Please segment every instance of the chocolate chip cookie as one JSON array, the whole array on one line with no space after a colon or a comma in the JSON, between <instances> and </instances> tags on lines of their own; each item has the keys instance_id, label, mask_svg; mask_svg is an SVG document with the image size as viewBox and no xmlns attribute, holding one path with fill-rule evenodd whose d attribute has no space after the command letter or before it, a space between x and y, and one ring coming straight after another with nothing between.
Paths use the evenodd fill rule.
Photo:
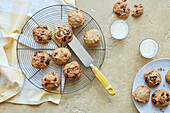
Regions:
<instances>
[{"instance_id":1,"label":"chocolate chip cookie","mask_svg":"<svg viewBox=\"0 0 170 113\"><path fill-rule=\"evenodd\" d=\"M55 29L54 36L59 43L62 44L66 44L70 42L73 38L73 32L71 27L67 25L63 26L60 26Z\"/></svg>"},{"instance_id":2,"label":"chocolate chip cookie","mask_svg":"<svg viewBox=\"0 0 170 113\"><path fill-rule=\"evenodd\" d=\"M52 58L54 62L58 65L63 65L67 63L67 62L71 57L71 51L70 53L69 49L65 48L58 48L54 50L52 54Z\"/></svg>"},{"instance_id":3,"label":"chocolate chip cookie","mask_svg":"<svg viewBox=\"0 0 170 113\"><path fill-rule=\"evenodd\" d=\"M58 74L59 73L53 72L52 71L47 74L48 75L43 76L42 81L42 86L46 89L50 90L54 90L58 88L60 84L60 78Z\"/></svg>"},{"instance_id":4,"label":"chocolate chip cookie","mask_svg":"<svg viewBox=\"0 0 170 113\"><path fill-rule=\"evenodd\" d=\"M141 16L143 14L144 10L142 3L138 4L140 5L134 4L134 7L137 9L132 12L132 16L137 17Z\"/></svg>"},{"instance_id":5,"label":"chocolate chip cookie","mask_svg":"<svg viewBox=\"0 0 170 113\"><path fill-rule=\"evenodd\" d=\"M152 101L153 105L159 107L163 107L169 105L170 101L169 93L166 91L162 89L155 91L152 95Z\"/></svg>"},{"instance_id":6,"label":"chocolate chip cookie","mask_svg":"<svg viewBox=\"0 0 170 113\"><path fill-rule=\"evenodd\" d=\"M159 72L153 69L150 69L144 73L144 77L146 84L150 87L156 87L160 84L162 80L161 76Z\"/></svg>"},{"instance_id":7,"label":"chocolate chip cookie","mask_svg":"<svg viewBox=\"0 0 170 113\"><path fill-rule=\"evenodd\" d=\"M37 43L44 44L48 43L51 39L52 35L52 31L45 25L40 25L36 27L33 29L33 35L34 39Z\"/></svg>"},{"instance_id":8,"label":"chocolate chip cookie","mask_svg":"<svg viewBox=\"0 0 170 113\"><path fill-rule=\"evenodd\" d=\"M70 63L69 63L64 66L63 71L65 78L67 78L69 80L76 80L81 76L82 72L80 69L80 65L75 61L74 61Z\"/></svg>"},{"instance_id":9,"label":"chocolate chip cookie","mask_svg":"<svg viewBox=\"0 0 170 113\"><path fill-rule=\"evenodd\" d=\"M96 29L92 29L92 30L87 31L84 36L84 40L87 46L91 48L98 46L100 43L100 41L102 37L101 33Z\"/></svg>"},{"instance_id":10,"label":"chocolate chip cookie","mask_svg":"<svg viewBox=\"0 0 170 113\"><path fill-rule=\"evenodd\" d=\"M32 66L39 69L43 69L47 67L50 63L50 56L44 51L37 51L39 52L35 52L33 57L32 58Z\"/></svg>"},{"instance_id":11,"label":"chocolate chip cookie","mask_svg":"<svg viewBox=\"0 0 170 113\"><path fill-rule=\"evenodd\" d=\"M170 83L170 71L169 69L165 77L166 79L166 81L169 85Z\"/></svg>"},{"instance_id":12,"label":"chocolate chip cookie","mask_svg":"<svg viewBox=\"0 0 170 113\"><path fill-rule=\"evenodd\" d=\"M73 28L77 28L82 26L82 24L83 26L86 21L86 18L85 20L84 16L80 10L74 10L68 13L68 22Z\"/></svg>"},{"instance_id":13,"label":"chocolate chip cookie","mask_svg":"<svg viewBox=\"0 0 170 113\"><path fill-rule=\"evenodd\" d=\"M127 18L128 17L130 12L130 8L128 7L127 6L127 1L125 0L121 0L119 1L115 4L113 8L113 12L115 13L117 17L122 18Z\"/></svg>"},{"instance_id":14,"label":"chocolate chip cookie","mask_svg":"<svg viewBox=\"0 0 170 113\"><path fill-rule=\"evenodd\" d=\"M141 85L140 86L139 85L133 93L133 96L135 100L139 102L144 103L148 102L150 97L150 93L151 91L147 88Z\"/></svg>"}]
</instances>

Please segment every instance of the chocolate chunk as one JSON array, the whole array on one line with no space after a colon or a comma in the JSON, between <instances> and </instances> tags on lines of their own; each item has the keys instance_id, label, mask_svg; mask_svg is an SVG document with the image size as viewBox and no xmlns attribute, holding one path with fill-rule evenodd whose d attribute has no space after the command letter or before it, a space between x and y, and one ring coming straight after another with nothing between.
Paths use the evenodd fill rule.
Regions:
<instances>
[{"instance_id":1,"label":"chocolate chunk","mask_svg":"<svg viewBox=\"0 0 170 113\"><path fill-rule=\"evenodd\" d=\"M148 81L146 77L145 82L148 83L150 82Z\"/></svg>"},{"instance_id":2,"label":"chocolate chunk","mask_svg":"<svg viewBox=\"0 0 170 113\"><path fill-rule=\"evenodd\" d=\"M48 59L47 58L46 64L49 65L49 63L50 63Z\"/></svg>"},{"instance_id":3,"label":"chocolate chunk","mask_svg":"<svg viewBox=\"0 0 170 113\"><path fill-rule=\"evenodd\" d=\"M67 37L70 39L73 37L71 36Z\"/></svg>"},{"instance_id":4,"label":"chocolate chunk","mask_svg":"<svg viewBox=\"0 0 170 113\"><path fill-rule=\"evenodd\" d=\"M119 7L122 8L125 6L125 5L124 4Z\"/></svg>"},{"instance_id":5,"label":"chocolate chunk","mask_svg":"<svg viewBox=\"0 0 170 113\"><path fill-rule=\"evenodd\" d=\"M62 39L63 43L64 41L65 43L67 36L64 36Z\"/></svg>"},{"instance_id":6,"label":"chocolate chunk","mask_svg":"<svg viewBox=\"0 0 170 113\"><path fill-rule=\"evenodd\" d=\"M138 10L136 10L136 13L138 13Z\"/></svg>"},{"instance_id":7,"label":"chocolate chunk","mask_svg":"<svg viewBox=\"0 0 170 113\"><path fill-rule=\"evenodd\" d=\"M68 75L65 74L64 76L67 78L68 78Z\"/></svg>"},{"instance_id":8,"label":"chocolate chunk","mask_svg":"<svg viewBox=\"0 0 170 113\"><path fill-rule=\"evenodd\" d=\"M168 97L167 102L169 102L170 98L169 99Z\"/></svg>"},{"instance_id":9,"label":"chocolate chunk","mask_svg":"<svg viewBox=\"0 0 170 113\"><path fill-rule=\"evenodd\" d=\"M37 54L37 52L35 52L34 55L35 57Z\"/></svg>"},{"instance_id":10,"label":"chocolate chunk","mask_svg":"<svg viewBox=\"0 0 170 113\"><path fill-rule=\"evenodd\" d=\"M38 25L37 30L39 27Z\"/></svg>"},{"instance_id":11,"label":"chocolate chunk","mask_svg":"<svg viewBox=\"0 0 170 113\"><path fill-rule=\"evenodd\" d=\"M59 30L57 33L57 36L60 36L61 34Z\"/></svg>"},{"instance_id":12,"label":"chocolate chunk","mask_svg":"<svg viewBox=\"0 0 170 113\"><path fill-rule=\"evenodd\" d=\"M169 97L169 94L167 92L166 96Z\"/></svg>"},{"instance_id":13,"label":"chocolate chunk","mask_svg":"<svg viewBox=\"0 0 170 113\"><path fill-rule=\"evenodd\" d=\"M45 86L49 85L47 84L49 83L45 83Z\"/></svg>"},{"instance_id":14,"label":"chocolate chunk","mask_svg":"<svg viewBox=\"0 0 170 113\"><path fill-rule=\"evenodd\" d=\"M120 13L116 11L115 14L117 14L118 16L122 15Z\"/></svg>"},{"instance_id":15,"label":"chocolate chunk","mask_svg":"<svg viewBox=\"0 0 170 113\"><path fill-rule=\"evenodd\" d=\"M51 40L53 38L49 37L48 40Z\"/></svg>"},{"instance_id":16,"label":"chocolate chunk","mask_svg":"<svg viewBox=\"0 0 170 113\"><path fill-rule=\"evenodd\" d=\"M40 32L41 35L44 35L44 32Z\"/></svg>"},{"instance_id":17,"label":"chocolate chunk","mask_svg":"<svg viewBox=\"0 0 170 113\"><path fill-rule=\"evenodd\" d=\"M162 92L161 95L162 97L164 94L164 92Z\"/></svg>"},{"instance_id":18,"label":"chocolate chunk","mask_svg":"<svg viewBox=\"0 0 170 113\"><path fill-rule=\"evenodd\" d=\"M55 83L53 86L54 88L57 87Z\"/></svg>"},{"instance_id":19,"label":"chocolate chunk","mask_svg":"<svg viewBox=\"0 0 170 113\"><path fill-rule=\"evenodd\" d=\"M71 72L69 71L71 70L67 69L67 73Z\"/></svg>"},{"instance_id":20,"label":"chocolate chunk","mask_svg":"<svg viewBox=\"0 0 170 113\"><path fill-rule=\"evenodd\" d=\"M45 59L44 55L43 57L40 58L40 61L42 64Z\"/></svg>"},{"instance_id":21,"label":"chocolate chunk","mask_svg":"<svg viewBox=\"0 0 170 113\"><path fill-rule=\"evenodd\" d=\"M156 83L156 85L159 85L161 83Z\"/></svg>"},{"instance_id":22,"label":"chocolate chunk","mask_svg":"<svg viewBox=\"0 0 170 113\"><path fill-rule=\"evenodd\" d=\"M45 25L43 28L47 30L48 29Z\"/></svg>"},{"instance_id":23,"label":"chocolate chunk","mask_svg":"<svg viewBox=\"0 0 170 113\"><path fill-rule=\"evenodd\" d=\"M126 0L121 0L124 2L126 2Z\"/></svg>"},{"instance_id":24,"label":"chocolate chunk","mask_svg":"<svg viewBox=\"0 0 170 113\"><path fill-rule=\"evenodd\" d=\"M46 78L43 80L46 81Z\"/></svg>"},{"instance_id":25,"label":"chocolate chunk","mask_svg":"<svg viewBox=\"0 0 170 113\"><path fill-rule=\"evenodd\" d=\"M75 79L77 77L76 73L73 77Z\"/></svg>"},{"instance_id":26,"label":"chocolate chunk","mask_svg":"<svg viewBox=\"0 0 170 113\"><path fill-rule=\"evenodd\" d=\"M54 78L54 81L57 81L57 78Z\"/></svg>"},{"instance_id":27,"label":"chocolate chunk","mask_svg":"<svg viewBox=\"0 0 170 113\"><path fill-rule=\"evenodd\" d=\"M38 53L43 53L43 51L39 51Z\"/></svg>"},{"instance_id":28,"label":"chocolate chunk","mask_svg":"<svg viewBox=\"0 0 170 113\"><path fill-rule=\"evenodd\" d=\"M40 41L42 41L42 38L39 36L37 36L37 39Z\"/></svg>"},{"instance_id":29,"label":"chocolate chunk","mask_svg":"<svg viewBox=\"0 0 170 113\"><path fill-rule=\"evenodd\" d=\"M157 77L158 76L154 76L153 79L155 81Z\"/></svg>"},{"instance_id":30,"label":"chocolate chunk","mask_svg":"<svg viewBox=\"0 0 170 113\"><path fill-rule=\"evenodd\" d=\"M153 103L156 104L157 103L156 100L153 100Z\"/></svg>"},{"instance_id":31,"label":"chocolate chunk","mask_svg":"<svg viewBox=\"0 0 170 113\"><path fill-rule=\"evenodd\" d=\"M69 30L68 29L66 34L69 35L71 31Z\"/></svg>"},{"instance_id":32,"label":"chocolate chunk","mask_svg":"<svg viewBox=\"0 0 170 113\"><path fill-rule=\"evenodd\" d=\"M153 97L157 94L155 94L153 92L152 97Z\"/></svg>"}]
</instances>

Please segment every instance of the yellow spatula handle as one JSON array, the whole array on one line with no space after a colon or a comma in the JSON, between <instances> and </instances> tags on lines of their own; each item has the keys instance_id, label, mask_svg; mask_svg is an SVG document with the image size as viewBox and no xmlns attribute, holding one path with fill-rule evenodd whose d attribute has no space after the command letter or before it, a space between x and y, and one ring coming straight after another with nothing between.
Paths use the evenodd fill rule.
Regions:
<instances>
[{"instance_id":1,"label":"yellow spatula handle","mask_svg":"<svg viewBox=\"0 0 170 113\"><path fill-rule=\"evenodd\" d=\"M91 69L93 73L102 85L111 96L115 95L115 91L111 85L100 71L96 66L92 66L94 67L91 67Z\"/></svg>"}]
</instances>

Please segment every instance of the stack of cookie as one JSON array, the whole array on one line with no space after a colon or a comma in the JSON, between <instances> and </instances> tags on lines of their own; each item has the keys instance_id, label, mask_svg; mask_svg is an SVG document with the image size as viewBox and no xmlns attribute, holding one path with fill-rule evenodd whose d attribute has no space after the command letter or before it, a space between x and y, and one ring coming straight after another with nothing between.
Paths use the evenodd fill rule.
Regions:
<instances>
[{"instance_id":1,"label":"stack of cookie","mask_svg":"<svg viewBox=\"0 0 170 113\"><path fill-rule=\"evenodd\" d=\"M54 36L57 42L61 44L66 44L72 41L73 37L73 32L72 27L75 28L75 29L80 27L83 26L86 21L85 17L84 16L80 10L74 10L68 13L68 22L70 25L59 26L55 29L54 34ZM63 69L63 73L65 77L68 80L76 80L81 77L82 72L78 63L79 62L74 61L67 64L66 64L71 57L71 53L69 49L67 48L62 47L60 48L56 48L53 52L51 56L52 56L52 60L54 61L56 65L65 65ZM52 38L52 31L45 25L39 25L33 29L33 35L35 42L39 43L40 44L45 44L49 43ZM50 90L54 90L58 88L60 84L60 77L58 74L58 73L52 71L52 72L47 73L43 78L42 76L42 86L46 89ZM43 69L50 65L50 56L47 52L43 51L37 51L32 58L32 66L39 69ZM96 29L91 29L84 34L84 42L86 43L87 47L93 48L98 46L102 37L101 33Z\"/></svg>"},{"instance_id":2,"label":"stack of cookie","mask_svg":"<svg viewBox=\"0 0 170 113\"><path fill-rule=\"evenodd\" d=\"M156 90L152 95L152 102L154 106L163 107L169 105L170 101L170 97L168 91L166 91L162 89L158 90ZM156 86L160 85L161 81L162 81L161 74L157 71L153 69L150 69L144 73L144 76L145 82L147 85L147 86L152 88L153 87L158 87ZM144 103L148 102L150 97L150 92L151 92L149 88L143 87L145 86L140 85L140 87L139 85L133 93L133 96L136 101ZM170 81L170 70L169 70L166 76L166 80L167 82Z\"/></svg>"}]
</instances>

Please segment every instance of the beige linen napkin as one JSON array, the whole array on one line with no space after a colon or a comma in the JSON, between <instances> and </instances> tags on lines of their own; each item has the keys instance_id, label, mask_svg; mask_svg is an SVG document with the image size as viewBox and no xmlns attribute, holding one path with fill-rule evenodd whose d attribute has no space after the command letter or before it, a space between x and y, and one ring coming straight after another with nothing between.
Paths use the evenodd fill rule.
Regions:
<instances>
[{"instance_id":1,"label":"beige linen napkin","mask_svg":"<svg viewBox=\"0 0 170 113\"><path fill-rule=\"evenodd\" d=\"M61 94L52 94L45 91L37 88L33 85L23 76L21 71L19 70L19 66L17 61L16 52L16 46L17 42L15 38L11 35L9 34L15 33L19 33L24 24L29 17L36 12L42 8L51 5L60 4L64 4L75 5L75 1L73 0L26 0L28 1L22 0L12 0L14 1L7 0L3 0L5 1L1 1L0 14L0 30L3 30L6 35L4 38L2 34L0 34L0 87L0 102L4 102L3 101L21 104L30 104L34 105L42 103L48 101L50 101L54 103L59 104L61 98Z\"/></svg>"}]
</instances>

